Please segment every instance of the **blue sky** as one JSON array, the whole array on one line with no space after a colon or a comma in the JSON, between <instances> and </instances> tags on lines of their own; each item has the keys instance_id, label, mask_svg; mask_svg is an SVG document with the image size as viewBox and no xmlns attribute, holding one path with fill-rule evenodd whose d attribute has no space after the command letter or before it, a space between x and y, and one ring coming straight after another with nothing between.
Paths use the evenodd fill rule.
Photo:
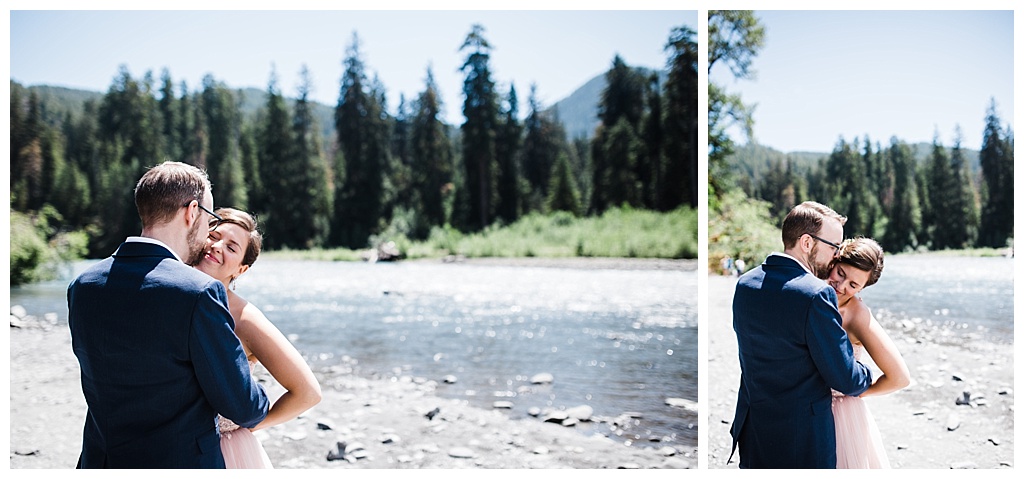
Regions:
<instances>
[{"instance_id":1,"label":"blue sky","mask_svg":"<svg viewBox=\"0 0 1024 479\"><path fill-rule=\"evenodd\" d=\"M594 76L606 72L617 53L630 65L663 68L668 58L663 48L673 26L685 25L696 30L696 11L315 11L10 11L10 77L24 85L48 84L106 92L123 63L137 79L150 69L158 80L165 66L176 84L184 80L193 91L207 73L231 87L266 88L273 64L283 94L294 97L302 65L309 67L314 83L313 99L332 106L337 103L345 53L355 30L360 38L362 56L371 78L376 73L388 91L389 108L395 110L402 92L409 101L423 90L427 66L431 65L447 111L445 121L460 124L463 74L458 71L466 55L457 51L474 23L481 23L493 49L490 65L502 92L513 81L521 102L521 115L525 114L530 85L536 82L539 99L545 107L560 100Z\"/></svg>"},{"instance_id":2,"label":"blue sky","mask_svg":"<svg viewBox=\"0 0 1024 479\"><path fill-rule=\"evenodd\" d=\"M936 132L945 146L951 146L957 124L963 132L963 146L979 149L986 111L993 97L1003 124L1012 123L1014 111L1013 82L1013 11L755 11L767 29L765 47L752 63L758 77L754 80L733 81L727 67L715 64L709 79L725 85L728 91L740 93L746 103L756 103L754 134L759 143L783 151L831 151L841 136L848 141L868 135L874 143L888 144L892 135L909 142L931 142Z\"/></svg>"}]
</instances>

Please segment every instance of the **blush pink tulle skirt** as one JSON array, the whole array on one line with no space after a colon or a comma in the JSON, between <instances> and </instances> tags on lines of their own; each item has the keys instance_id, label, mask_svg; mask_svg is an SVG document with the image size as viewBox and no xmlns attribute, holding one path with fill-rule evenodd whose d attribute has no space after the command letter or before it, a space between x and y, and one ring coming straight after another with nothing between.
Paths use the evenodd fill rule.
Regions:
<instances>
[{"instance_id":1,"label":"blush pink tulle skirt","mask_svg":"<svg viewBox=\"0 0 1024 479\"><path fill-rule=\"evenodd\" d=\"M832 406L836 429L837 469L870 469L891 468L882 442L881 436L874 419L864 400L858 397L840 395L836 393L833 397Z\"/></svg>"},{"instance_id":2,"label":"blush pink tulle skirt","mask_svg":"<svg viewBox=\"0 0 1024 479\"><path fill-rule=\"evenodd\" d=\"M220 442L222 451L227 469L272 469L273 467L269 458L258 438L247 428L240 428L222 433Z\"/></svg>"}]
</instances>

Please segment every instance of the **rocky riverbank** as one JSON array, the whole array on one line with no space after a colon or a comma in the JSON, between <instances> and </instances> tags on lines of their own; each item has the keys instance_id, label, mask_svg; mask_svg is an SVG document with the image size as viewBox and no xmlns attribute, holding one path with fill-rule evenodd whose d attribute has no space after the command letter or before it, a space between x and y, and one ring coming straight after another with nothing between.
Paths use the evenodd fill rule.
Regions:
<instances>
[{"instance_id":1,"label":"rocky riverbank","mask_svg":"<svg viewBox=\"0 0 1024 479\"><path fill-rule=\"evenodd\" d=\"M908 320L886 320L880 317L880 322L897 344L911 372L912 382L908 388L889 395L866 399L880 430L891 465L895 468L966 469L1001 469L1014 467L1014 353L1012 344L995 344L977 336L968 336ZM731 444L729 430L733 416L740 375L735 335L732 329L731 304L736 278L713 275L708 278L708 318L700 323L708 328L708 391L701 398L707 398L708 418L708 468L737 468L737 458L727 465Z\"/></svg>"},{"instance_id":2,"label":"rocky riverbank","mask_svg":"<svg viewBox=\"0 0 1024 479\"><path fill-rule=\"evenodd\" d=\"M617 420L592 417L582 408L576 411L536 411L536 418L510 420L499 408L487 410L470 406L464 401L440 398L433 394L436 381L409 377L370 379L355 377L345 365L316 372L324 393L323 402L296 420L257 433L276 468L305 469L407 469L435 468L526 469L542 468L637 469L692 468L697 466L696 448L681 450L680 444L665 444L658 447L628 446L604 436L587 436L575 430L572 421ZM12 318L10 330L11 362L10 468L14 469L37 468L73 468L77 460L86 406L81 393L77 361L71 350L68 328L52 318ZM260 368L256 373L274 398L282 389ZM693 407L682 400L671 407Z\"/></svg>"}]
</instances>

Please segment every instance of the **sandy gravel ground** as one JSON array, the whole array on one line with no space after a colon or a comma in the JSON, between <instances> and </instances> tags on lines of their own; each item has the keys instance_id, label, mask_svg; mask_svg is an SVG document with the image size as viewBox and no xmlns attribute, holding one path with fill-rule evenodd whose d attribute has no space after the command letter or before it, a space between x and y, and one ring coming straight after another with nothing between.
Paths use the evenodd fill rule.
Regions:
<instances>
[{"instance_id":1,"label":"sandy gravel ground","mask_svg":"<svg viewBox=\"0 0 1024 479\"><path fill-rule=\"evenodd\" d=\"M943 331L909 323L887 324L883 322L883 326L895 340L911 371L912 383L908 388L889 395L866 399L879 427L892 467L926 469L1004 469L1014 467L1014 353L1013 346L972 339L961 341ZM735 335L732 329L731 304L736 278L713 275L708 278L708 318L700 324L708 326L708 394L700 397L708 398L708 468L737 468L738 455L727 465L731 444L729 430L733 416L740 375ZM969 393L969 403L958 405L965 392Z\"/></svg>"}]
</instances>

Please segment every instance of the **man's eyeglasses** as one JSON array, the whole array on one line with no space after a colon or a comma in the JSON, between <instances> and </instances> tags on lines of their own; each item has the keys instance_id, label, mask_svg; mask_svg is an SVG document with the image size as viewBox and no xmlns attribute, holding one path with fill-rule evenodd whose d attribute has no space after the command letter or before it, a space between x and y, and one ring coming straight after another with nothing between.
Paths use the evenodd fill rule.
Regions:
<instances>
[{"instance_id":1,"label":"man's eyeglasses","mask_svg":"<svg viewBox=\"0 0 1024 479\"><path fill-rule=\"evenodd\" d=\"M209 222L209 230L214 231L219 225L223 220L223 218L217 214L202 205L202 204L197 202L197 206L201 209L212 216ZM188 204L184 205L188 207Z\"/></svg>"},{"instance_id":2,"label":"man's eyeglasses","mask_svg":"<svg viewBox=\"0 0 1024 479\"><path fill-rule=\"evenodd\" d=\"M814 239L834 248L835 251L838 251L841 247L837 244L824 239L812 234L807 233L808 235Z\"/></svg>"}]
</instances>

